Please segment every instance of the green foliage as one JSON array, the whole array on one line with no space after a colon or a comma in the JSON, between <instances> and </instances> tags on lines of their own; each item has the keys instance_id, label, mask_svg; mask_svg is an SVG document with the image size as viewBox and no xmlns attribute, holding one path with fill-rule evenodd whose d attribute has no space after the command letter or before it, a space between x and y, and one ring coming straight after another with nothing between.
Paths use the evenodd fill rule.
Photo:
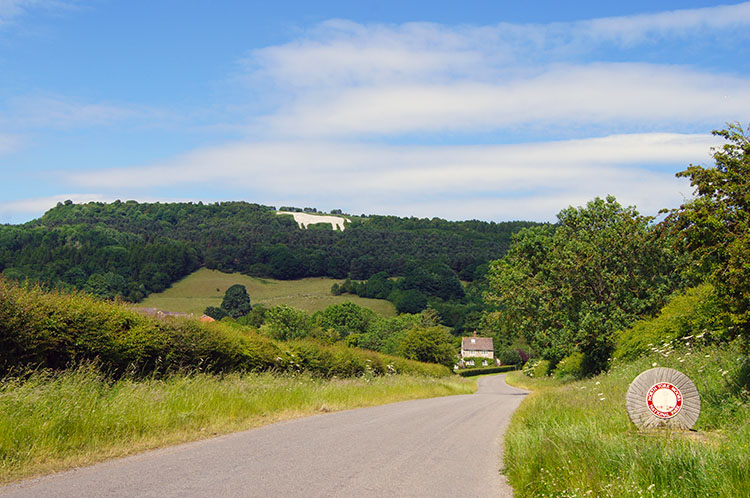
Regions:
<instances>
[{"instance_id":1,"label":"green foliage","mask_svg":"<svg viewBox=\"0 0 750 498\"><path fill-rule=\"evenodd\" d=\"M280 305L267 310L264 317L264 323L260 330L273 339L284 340L300 339L309 336L314 326L312 318L304 311L285 305Z\"/></svg>"},{"instance_id":2,"label":"green foliage","mask_svg":"<svg viewBox=\"0 0 750 498\"><path fill-rule=\"evenodd\" d=\"M477 368L465 369L461 369L456 372L459 375L463 377L468 377L491 374L500 373L511 371L516 369L516 365L505 365L501 366L483 367Z\"/></svg>"},{"instance_id":3,"label":"green foliage","mask_svg":"<svg viewBox=\"0 0 750 498\"><path fill-rule=\"evenodd\" d=\"M561 379L581 379L584 375L584 370L583 365L584 357L582 353L578 352L574 352L560 361L556 366L553 372L554 377Z\"/></svg>"},{"instance_id":4,"label":"green foliage","mask_svg":"<svg viewBox=\"0 0 750 498\"><path fill-rule=\"evenodd\" d=\"M221 307L226 311L228 315L236 319L249 313L252 307L250 299L245 286L240 284L235 284L228 288L221 303Z\"/></svg>"},{"instance_id":5,"label":"green foliage","mask_svg":"<svg viewBox=\"0 0 750 498\"><path fill-rule=\"evenodd\" d=\"M429 363L436 363L450 367L455 363L457 352L450 335L443 327L437 326L427 328L415 327L407 332L400 345L400 354L406 358Z\"/></svg>"},{"instance_id":6,"label":"green foliage","mask_svg":"<svg viewBox=\"0 0 750 498\"><path fill-rule=\"evenodd\" d=\"M631 327L620 332L617 337L616 348L613 355L615 359L631 360L650 353L657 348L660 344L687 337L699 336L714 340L722 339L726 325L720 315L720 305L713 288L710 284L703 284L697 287L673 295L656 317L640 320Z\"/></svg>"},{"instance_id":7,"label":"green foliage","mask_svg":"<svg viewBox=\"0 0 750 498\"><path fill-rule=\"evenodd\" d=\"M330 306L321 313L317 314L317 320L318 324L322 329L326 330L330 329L334 330L339 338L343 338L351 334L362 334L368 331L373 320L377 318L375 313L371 310L350 302Z\"/></svg>"},{"instance_id":8,"label":"green foliage","mask_svg":"<svg viewBox=\"0 0 750 498\"><path fill-rule=\"evenodd\" d=\"M639 215L634 208L624 208L611 196L605 200L597 198L582 208L569 208L559 212L557 226L542 226L525 230L514 236L513 245L506 257L492 264L488 299L499 307L504 329L521 334L535 351L553 364L576 351L584 353L584 369L590 374L605 369L614 346L615 333L639 318L660 308L665 298L679 283L674 276L675 259L660 243L649 226L650 219Z\"/></svg>"},{"instance_id":9,"label":"green foliage","mask_svg":"<svg viewBox=\"0 0 750 498\"><path fill-rule=\"evenodd\" d=\"M228 316L229 316L227 312L224 308L220 307L209 306L204 309L204 314L214 319L215 320L219 321Z\"/></svg>"},{"instance_id":10,"label":"green foliage","mask_svg":"<svg viewBox=\"0 0 750 498\"><path fill-rule=\"evenodd\" d=\"M498 356L499 361L504 365L520 365L523 361L521 355L517 349L506 349L500 352Z\"/></svg>"},{"instance_id":11,"label":"green foliage","mask_svg":"<svg viewBox=\"0 0 750 498\"><path fill-rule=\"evenodd\" d=\"M190 319L156 319L121 306L97 300L87 295L44 291L38 287L21 287L0 279L0 376L36 368L64 369L84 361L95 361L108 373L116 377L124 375L159 375L186 370L222 373L237 371L306 371L319 375L359 375L409 372L422 375L449 375L447 368L431 365L424 365L401 358L387 357L371 351L357 350L340 346L325 346L318 343L278 343L235 324L215 323L206 324ZM271 327L288 327L278 335L289 338L300 332L300 322L309 326L310 317L287 306L269 309Z\"/></svg>"},{"instance_id":12,"label":"green foliage","mask_svg":"<svg viewBox=\"0 0 750 498\"><path fill-rule=\"evenodd\" d=\"M549 361L540 359L530 359L524 365L522 370L525 375L529 377L536 378L540 378L548 376L550 372L550 367L551 365Z\"/></svg>"},{"instance_id":13,"label":"green foliage","mask_svg":"<svg viewBox=\"0 0 750 498\"><path fill-rule=\"evenodd\" d=\"M722 310L729 317L731 334L750 337L750 264L750 207L750 130L745 130L738 124L730 124L727 129L712 132L728 141L720 148L714 150L715 167L706 167L691 165L684 171L678 173L677 177L689 177L697 198L684 204L668 216L661 225L676 238L678 247L690 251L694 262L684 268L687 273L704 277L715 287Z\"/></svg>"},{"instance_id":14,"label":"green foliage","mask_svg":"<svg viewBox=\"0 0 750 498\"><path fill-rule=\"evenodd\" d=\"M239 318L237 322L242 325L251 327L255 329L259 329L264 322L267 309L261 305L255 305L250 311L249 313Z\"/></svg>"},{"instance_id":15,"label":"green foliage","mask_svg":"<svg viewBox=\"0 0 750 498\"><path fill-rule=\"evenodd\" d=\"M389 295L389 299L394 305L399 313L404 313L415 314L420 312L427 307L427 298L421 291L414 289L410 289L408 290L395 290Z\"/></svg>"}]
</instances>

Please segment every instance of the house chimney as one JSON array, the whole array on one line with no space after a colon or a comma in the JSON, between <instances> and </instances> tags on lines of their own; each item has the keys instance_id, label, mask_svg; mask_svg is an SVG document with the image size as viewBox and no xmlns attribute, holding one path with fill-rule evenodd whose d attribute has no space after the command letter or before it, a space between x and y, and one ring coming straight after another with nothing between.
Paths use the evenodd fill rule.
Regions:
<instances>
[{"instance_id":1,"label":"house chimney","mask_svg":"<svg viewBox=\"0 0 750 498\"><path fill-rule=\"evenodd\" d=\"M477 331L475 330L473 334L474 337L477 337Z\"/></svg>"}]
</instances>

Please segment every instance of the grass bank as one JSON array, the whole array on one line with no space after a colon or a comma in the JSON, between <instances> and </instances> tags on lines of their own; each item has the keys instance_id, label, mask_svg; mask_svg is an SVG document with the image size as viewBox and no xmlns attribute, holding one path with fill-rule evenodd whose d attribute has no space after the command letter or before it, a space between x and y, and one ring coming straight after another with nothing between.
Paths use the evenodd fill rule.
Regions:
<instances>
[{"instance_id":1,"label":"grass bank","mask_svg":"<svg viewBox=\"0 0 750 498\"><path fill-rule=\"evenodd\" d=\"M268 308L284 304L309 312L321 311L332 305L351 302L370 309L383 316L396 316L395 307L389 301L378 299L370 299L352 295L333 296L330 291L332 285L341 281L328 278L310 278L288 281L256 278L236 273L228 273L202 268L172 285L169 289L157 294L152 294L136 307L152 307L167 311L193 313L199 317L208 306L220 306L225 292L231 285L240 284L245 286L251 299L253 305L260 304Z\"/></svg>"},{"instance_id":2,"label":"grass bank","mask_svg":"<svg viewBox=\"0 0 750 498\"><path fill-rule=\"evenodd\" d=\"M404 376L386 376L327 380L306 375L284 375L237 373L221 376L201 373L173 375L159 379L121 379L113 382L90 365L61 373L37 372L24 379L5 379L0 386L0 483L88 464L145 450L237 431L288 419L325 412L376 405L418 398L471 393L477 388L474 381L455 377L435 378Z\"/></svg>"},{"instance_id":3,"label":"grass bank","mask_svg":"<svg viewBox=\"0 0 750 498\"><path fill-rule=\"evenodd\" d=\"M510 384L533 390L515 414L506 435L505 470L517 498L532 497L731 497L750 496L750 406L747 395L738 390L734 381L743 369L738 346L713 346L696 349L667 343L649 356L632 362L615 364L608 373L584 381L564 382L548 378L531 379L518 372L510 372L506 378ZM625 409L625 395L632 380L641 372L656 365L679 369L691 378L701 394L701 415L693 431L640 431L630 422Z\"/></svg>"}]
</instances>

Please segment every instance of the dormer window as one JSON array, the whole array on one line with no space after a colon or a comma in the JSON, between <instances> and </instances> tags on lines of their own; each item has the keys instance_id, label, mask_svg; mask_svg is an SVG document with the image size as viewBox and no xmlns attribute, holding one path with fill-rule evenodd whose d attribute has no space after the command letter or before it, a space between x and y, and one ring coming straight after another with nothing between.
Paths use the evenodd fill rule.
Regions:
<instances>
[{"instance_id":1,"label":"dormer window","mask_svg":"<svg viewBox=\"0 0 750 498\"><path fill-rule=\"evenodd\" d=\"M476 343L476 339L472 338L471 341L472 344L475 344Z\"/></svg>"}]
</instances>

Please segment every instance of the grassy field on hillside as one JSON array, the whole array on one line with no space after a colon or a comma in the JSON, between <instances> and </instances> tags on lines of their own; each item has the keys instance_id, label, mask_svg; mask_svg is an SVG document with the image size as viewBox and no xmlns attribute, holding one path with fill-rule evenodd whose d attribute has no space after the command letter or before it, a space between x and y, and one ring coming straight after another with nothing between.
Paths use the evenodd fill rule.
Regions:
<instances>
[{"instance_id":1,"label":"grassy field on hillside","mask_svg":"<svg viewBox=\"0 0 750 498\"><path fill-rule=\"evenodd\" d=\"M203 268L176 283L164 292L151 295L138 305L138 307L153 307L165 311L193 313L197 315L201 315L207 306L220 306L225 291L233 284L240 284L246 286L252 305L261 304L266 307L284 304L310 312L321 311L331 305L349 301L372 310L384 316L395 316L396 310L389 301L363 298L353 295L332 296L329 289L336 280L325 278L309 278L292 281L286 281L256 278L236 273L230 274Z\"/></svg>"},{"instance_id":2,"label":"grassy field on hillside","mask_svg":"<svg viewBox=\"0 0 750 498\"><path fill-rule=\"evenodd\" d=\"M25 379L3 379L0 383L0 483L85 465L150 449L247 429L283 420L325 412L376 405L412 399L470 393L476 391L476 382L454 376L439 379L407 376L386 376L326 380L304 375L232 374L221 376L198 373L174 375L166 378L138 380L125 378L114 382L103 376L93 367L86 366L61 373L38 372Z\"/></svg>"},{"instance_id":3,"label":"grassy field on hillside","mask_svg":"<svg viewBox=\"0 0 750 498\"><path fill-rule=\"evenodd\" d=\"M612 497L727 497L750 496L750 401L733 379L742 378L748 373L738 347L724 345L695 349L667 344L652 355L632 362L616 364L608 373L586 380L565 382L549 378L531 379L518 372L508 373L509 384L534 390L514 415L505 438L505 471L517 497ZM625 407L625 395L630 384L639 373L655 366L674 368L690 376L701 394L701 415L693 431L639 430L630 422Z\"/></svg>"}]
</instances>

